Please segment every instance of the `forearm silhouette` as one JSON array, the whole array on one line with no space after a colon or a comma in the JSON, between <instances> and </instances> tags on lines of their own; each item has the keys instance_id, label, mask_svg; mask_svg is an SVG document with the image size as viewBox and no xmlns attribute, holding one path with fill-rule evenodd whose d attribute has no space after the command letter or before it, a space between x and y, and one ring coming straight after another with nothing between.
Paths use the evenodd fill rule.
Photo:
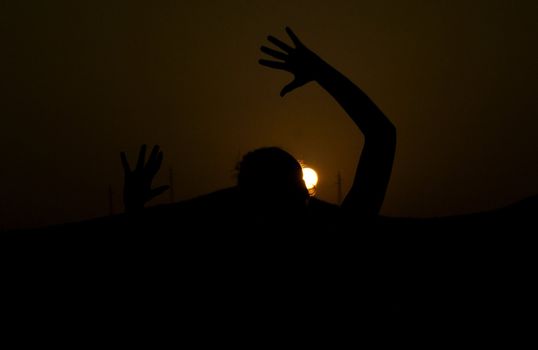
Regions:
<instances>
[{"instance_id":1,"label":"forearm silhouette","mask_svg":"<svg viewBox=\"0 0 538 350\"><path fill-rule=\"evenodd\" d=\"M147 202L167 190L170 186L161 186L154 189L151 188L153 179L159 170L163 159L163 155L158 146L154 146L146 163L145 161L146 145L142 145L139 152L138 159L135 169L131 171L125 152L121 152L120 156L124 172L124 189L123 196L125 211L129 213L141 211Z\"/></svg>"},{"instance_id":2,"label":"forearm silhouette","mask_svg":"<svg viewBox=\"0 0 538 350\"><path fill-rule=\"evenodd\" d=\"M263 46L260 50L278 61L262 59L258 63L271 68L287 71L294 75L294 80L283 88L280 93L282 97L297 88L302 86L311 81L315 81L335 99L347 113L364 135L365 141L352 185L342 204L342 208L362 217L373 217L377 216L382 206L392 169L396 145L396 128L363 91L342 74L336 70L303 44L289 27L285 29L295 47L289 45L272 36L267 37L269 41L278 47L280 51Z\"/></svg>"}]
</instances>

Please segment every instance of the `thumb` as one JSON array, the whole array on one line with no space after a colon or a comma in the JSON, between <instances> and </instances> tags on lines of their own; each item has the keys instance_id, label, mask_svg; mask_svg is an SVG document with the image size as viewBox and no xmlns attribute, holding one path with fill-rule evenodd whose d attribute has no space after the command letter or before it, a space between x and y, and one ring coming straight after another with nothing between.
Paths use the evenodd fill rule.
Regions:
<instances>
[{"instance_id":1,"label":"thumb","mask_svg":"<svg viewBox=\"0 0 538 350\"><path fill-rule=\"evenodd\" d=\"M167 190L168 190L170 186L166 185L165 186L161 186L151 190L150 193L150 199L155 197L161 194Z\"/></svg>"},{"instance_id":2,"label":"thumb","mask_svg":"<svg viewBox=\"0 0 538 350\"><path fill-rule=\"evenodd\" d=\"M285 86L284 87L281 91L280 94L281 97L283 97L290 92L300 87L305 84L305 83L295 79L290 83Z\"/></svg>"}]
</instances>

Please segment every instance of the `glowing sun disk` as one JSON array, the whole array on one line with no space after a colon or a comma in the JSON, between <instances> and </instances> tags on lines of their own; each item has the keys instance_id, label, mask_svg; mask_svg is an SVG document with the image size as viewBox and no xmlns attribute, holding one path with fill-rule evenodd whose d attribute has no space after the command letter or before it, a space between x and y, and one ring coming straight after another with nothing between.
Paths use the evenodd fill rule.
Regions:
<instances>
[{"instance_id":1,"label":"glowing sun disk","mask_svg":"<svg viewBox=\"0 0 538 350\"><path fill-rule=\"evenodd\" d=\"M307 189L311 190L312 189L317 185L318 180L318 176L316 172L311 168L304 168L302 169L303 173L303 179L306 185Z\"/></svg>"}]
</instances>

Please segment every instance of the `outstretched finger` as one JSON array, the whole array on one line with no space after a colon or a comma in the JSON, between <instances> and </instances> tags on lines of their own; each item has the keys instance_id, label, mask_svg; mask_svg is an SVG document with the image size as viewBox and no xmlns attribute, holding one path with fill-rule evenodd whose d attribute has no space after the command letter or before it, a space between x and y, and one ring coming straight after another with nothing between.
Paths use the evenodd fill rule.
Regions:
<instances>
[{"instance_id":1,"label":"outstretched finger","mask_svg":"<svg viewBox=\"0 0 538 350\"><path fill-rule=\"evenodd\" d=\"M264 46L262 46L261 49L261 51L277 59L280 59L285 61L288 58L286 54L283 53L269 48Z\"/></svg>"},{"instance_id":2,"label":"outstretched finger","mask_svg":"<svg viewBox=\"0 0 538 350\"><path fill-rule=\"evenodd\" d=\"M156 174L159 170L161 166L163 159L163 152L159 152L155 159L155 161L152 166L153 166L152 171Z\"/></svg>"},{"instance_id":3,"label":"outstretched finger","mask_svg":"<svg viewBox=\"0 0 538 350\"><path fill-rule=\"evenodd\" d=\"M281 49L289 53L293 52L293 48L276 38L272 36L268 36L268 38L267 39L272 43Z\"/></svg>"},{"instance_id":4,"label":"outstretched finger","mask_svg":"<svg viewBox=\"0 0 538 350\"><path fill-rule=\"evenodd\" d=\"M289 36L296 47L303 46L303 44L302 43L291 29L292 28L286 27L286 31Z\"/></svg>"},{"instance_id":5,"label":"outstretched finger","mask_svg":"<svg viewBox=\"0 0 538 350\"><path fill-rule=\"evenodd\" d=\"M290 70L287 64L283 62L272 61L263 59L262 59L258 61L260 64L271 68L283 70L287 71L291 71Z\"/></svg>"},{"instance_id":6,"label":"outstretched finger","mask_svg":"<svg viewBox=\"0 0 538 350\"><path fill-rule=\"evenodd\" d=\"M148 160L150 159L154 159L157 155L160 149L161 148L157 145L156 145L153 147Z\"/></svg>"},{"instance_id":7,"label":"outstretched finger","mask_svg":"<svg viewBox=\"0 0 538 350\"><path fill-rule=\"evenodd\" d=\"M146 148L146 144L142 145L139 152L138 159L136 167L136 170L143 169L145 160Z\"/></svg>"},{"instance_id":8,"label":"outstretched finger","mask_svg":"<svg viewBox=\"0 0 538 350\"><path fill-rule=\"evenodd\" d=\"M146 165L147 168L150 168L154 166L157 160L157 156L159 152L160 148L158 145L155 145L152 149Z\"/></svg>"},{"instance_id":9,"label":"outstretched finger","mask_svg":"<svg viewBox=\"0 0 538 350\"><path fill-rule=\"evenodd\" d=\"M122 166L124 170L124 174L129 174L131 170L126 157L126 153L125 152L121 152L120 155Z\"/></svg>"}]
</instances>

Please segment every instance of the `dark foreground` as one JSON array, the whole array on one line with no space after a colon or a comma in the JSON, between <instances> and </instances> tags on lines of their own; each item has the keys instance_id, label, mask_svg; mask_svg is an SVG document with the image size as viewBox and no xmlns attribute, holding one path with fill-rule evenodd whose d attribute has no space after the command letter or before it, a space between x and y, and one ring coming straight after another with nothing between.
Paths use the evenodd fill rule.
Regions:
<instances>
[{"instance_id":1,"label":"dark foreground","mask_svg":"<svg viewBox=\"0 0 538 350\"><path fill-rule=\"evenodd\" d=\"M224 191L192 201L154 208L136 217L122 215L36 230L4 233L1 247L5 318L17 324L47 325L58 315L70 330L88 322L104 329L125 328L138 332L155 331L203 344L212 343L243 342L253 336L260 345L292 334L296 340L291 345L328 341L331 345L344 340L359 344L367 338L374 338L380 344L434 336L439 343L469 335L486 341L506 337L516 330L514 341L531 334L533 323L526 320L536 316L536 217L538 210L536 197L493 212L465 216L424 220L385 218L363 226L331 213L330 218L311 216L308 223L282 223L277 227L258 227L255 220L242 216L230 202L220 202Z\"/></svg>"}]
</instances>

